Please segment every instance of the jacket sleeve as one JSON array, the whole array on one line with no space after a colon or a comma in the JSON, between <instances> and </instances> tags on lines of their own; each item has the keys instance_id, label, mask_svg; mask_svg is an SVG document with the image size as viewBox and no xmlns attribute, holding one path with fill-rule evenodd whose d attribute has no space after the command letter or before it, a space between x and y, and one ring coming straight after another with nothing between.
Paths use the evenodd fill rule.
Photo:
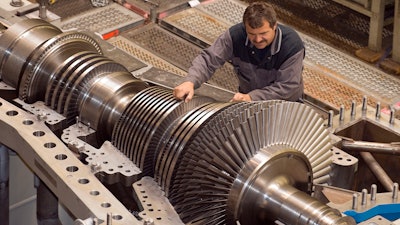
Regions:
<instances>
[{"instance_id":1,"label":"jacket sleeve","mask_svg":"<svg viewBox=\"0 0 400 225\"><path fill-rule=\"evenodd\" d=\"M201 52L192 62L192 64L188 71L188 75L186 76L185 81L190 81L194 83L194 88L200 88L201 84L209 80L216 70L221 67L224 63L232 58L233 50L233 46L232 41L229 30L227 30L217 38L215 42L209 47L201 51Z\"/></svg>"},{"instance_id":2,"label":"jacket sleeve","mask_svg":"<svg viewBox=\"0 0 400 225\"><path fill-rule=\"evenodd\" d=\"M278 99L292 101L297 101L302 97L304 89L303 81L302 77L303 65L303 61L305 52L304 48L286 60L276 72L276 81L270 85L264 87L260 89L256 89L248 93L253 101L266 100Z\"/></svg>"}]
</instances>

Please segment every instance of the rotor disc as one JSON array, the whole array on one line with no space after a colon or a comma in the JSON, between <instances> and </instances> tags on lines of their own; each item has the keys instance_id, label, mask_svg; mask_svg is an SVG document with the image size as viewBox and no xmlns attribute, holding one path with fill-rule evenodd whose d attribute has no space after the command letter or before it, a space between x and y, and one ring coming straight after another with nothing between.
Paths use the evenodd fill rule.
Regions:
<instances>
[{"instance_id":1,"label":"rotor disc","mask_svg":"<svg viewBox=\"0 0 400 225\"><path fill-rule=\"evenodd\" d=\"M238 201L231 194L253 188L249 186L241 186L237 191L238 185L233 185L241 175L242 168L252 162L258 162L260 167L267 165L272 160L258 161L253 161L254 157L258 155L261 149L268 155L276 151L275 149L284 149L278 154L286 154L286 149L293 149L304 156L305 164L310 164L309 172L305 173L307 184L302 185L303 191L308 191L315 179L326 176L329 171L331 153L330 151L329 132L324 129L322 119L308 107L300 103L272 101L274 102L265 102L241 103L227 108L211 119L196 135L192 142L186 144L186 149L181 151L181 159L175 166L176 172L169 179L173 180L169 189L169 199L185 223L194 224L224 224L236 220L227 215L229 201ZM244 205L247 199L241 199ZM245 176L240 180L246 180ZM293 169L293 174L297 170Z\"/></svg>"}]
</instances>

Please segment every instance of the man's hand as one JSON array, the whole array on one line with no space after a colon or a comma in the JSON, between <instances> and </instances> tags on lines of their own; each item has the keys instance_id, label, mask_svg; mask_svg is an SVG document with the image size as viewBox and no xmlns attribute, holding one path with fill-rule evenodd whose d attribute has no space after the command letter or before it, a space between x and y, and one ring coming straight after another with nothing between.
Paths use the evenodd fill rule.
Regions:
<instances>
[{"instance_id":1,"label":"man's hand","mask_svg":"<svg viewBox=\"0 0 400 225\"><path fill-rule=\"evenodd\" d=\"M244 102L242 101L250 102L251 100L251 99L250 95L246 94L238 93L236 93L230 101L231 102Z\"/></svg>"},{"instance_id":2,"label":"man's hand","mask_svg":"<svg viewBox=\"0 0 400 225\"><path fill-rule=\"evenodd\" d=\"M188 82L183 82L183 83L177 86L173 89L173 96L178 100L183 100L186 102L188 102L193 98L194 94L194 85L192 82L186 81Z\"/></svg>"}]
</instances>

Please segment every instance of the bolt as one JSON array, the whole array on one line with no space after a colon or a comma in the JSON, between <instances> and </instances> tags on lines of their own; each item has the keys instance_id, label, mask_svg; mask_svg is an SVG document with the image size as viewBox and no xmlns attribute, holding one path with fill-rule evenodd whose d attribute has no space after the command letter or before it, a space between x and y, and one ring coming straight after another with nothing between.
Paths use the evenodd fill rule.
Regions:
<instances>
[{"instance_id":1,"label":"bolt","mask_svg":"<svg viewBox=\"0 0 400 225\"><path fill-rule=\"evenodd\" d=\"M353 100L351 104L351 115L353 118L356 114L356 102Z\"/></svg>"},{"instance_id":2,"label":"bolt","mask_svg":"<svg viewBox=\"0 0 400 225\"><path fill-rule=\"evenodd\" d=\"M391 108L390 112L390 116L389 123L392 125L394 125L395 121L395 109L393 108Z\"/></svg>"},{"instance_id":3,"label":"bolt","mask_svg":"<svg viewBox=\"0 0 400 225\"><path fill-rule=\"evenodd\" d=\"M93 162L92 164L91 162L90 169L91 167L91 172L94 173L98 172L101 168L101 164L97 163L98 162Z\"/></svg>"},{"instance_id":4,"label":"bolt","mask_svg":"<svg viewBox=\"0 0 400 225\"><path fill-rule=\"evenodd\" d=\"M143 225L154 225L154 220L151 218L146 218L143 223Z\"/></svg>"},{"instance_id":5,"label":"bolt","mask_svg":"<svg viewBox=\"0 0 400 225\"><path fill-rule=\"evenodd\" d=\"M40 121L48 119L47 118L47 114L44 112L37 114L37 119Z\"/></svg>"},{"instance_id":6,"label":"bolt","mask_svg":"<svg viewBox=\"0 0 400 225\"><path fill-rule=\"evenodd\" d=\"M11 6L16 7L20 7L24 5L24 3L20 0L12 0L10 3Z\"/></svg>"},{"instance_id":7,"label":"bolt","mask_svg":"<svg viewBox=\"0 0 400 225\"><path fill-rule=\"evenodd\" d=\"M381 107L380 103L379 101L376 105L376 114L375 112L376 119L379 119L381 114L380 115L381 111L380 113Z\"/></svg>"},{"instance_id":8,"label":"bolt","mask_svg":"<svg viewBox=\"0 0 400 225\"><path fill-rule=\"evenodd\" d=\"M352 197L352 209L355 209L353 210L357 209L358 201L358 196L355 192Z\"/></svg>"},{"instance_id":9,"label":"bolt","mask_svg":"<svg viewBox=\"0 0 400 225\"><path fill-rule=\"evenodd\" d=\"M340 106L339 115L339 120L342 121L344 120L344 106L342 105Z\"/></svg>"},{"instance_id":10,"label":"bolt","mask_svg":"<svg viewBox=\"0 0 400 225\"><path fill-rule=\"evenodd\" d=\"M328 127L332 127L333 125L333 118L334 114L333 110L329 110L328 117L328 125L327 123Z\"/></svg>"},{"instance_id":11,"label":"bolt","mask_svg":"<svg viewBox=\"0 0 400 225\"><path fill-rule=\"evenodd\" d=\"M362 110L364 113L367 109L367 97L365 96L363 96L362 105Z\"/></svg>"},{"instance_id":12,"label":"bolt","mask_svg":"<svg viewBox=\"0 0 400 225\"><path fill-rule=\"evenodd\" d=\"M106 220L106 225L112 225L112 213L107 213L107 220L106 218L107 222Z\"/></svg>"},{"instance_id":13,"label":"bolt","mask_svg":"<svg viewBox=\"0 0 400 225\"><path fill-rule=\"evenodd\" d=\"M376 199L377 189L377 185L376 184L372 184L371 187L371 201L375 201Z\"/></svg>"},{"instance_id":14,"label":"bolt","mask_svg":"<svg viewBox=\"0 0 400 225\"><path fill-rule=\"evenodd\" d=\"M366 205L367 203L367 196L368 192L367 189L362 189L362 198L361 205Z\"/></svg>"},{"instance_id":15,"label":"bolt","mask_svg":"<svg viewBox=\"0 0 400 225\"><path fill-rule=\"evenodd\" d=\"M397 200L398 196L398 190L399 186L398 183L393 183L393 187L392 198L395 200Z\"/></svg>"}]
</instances>

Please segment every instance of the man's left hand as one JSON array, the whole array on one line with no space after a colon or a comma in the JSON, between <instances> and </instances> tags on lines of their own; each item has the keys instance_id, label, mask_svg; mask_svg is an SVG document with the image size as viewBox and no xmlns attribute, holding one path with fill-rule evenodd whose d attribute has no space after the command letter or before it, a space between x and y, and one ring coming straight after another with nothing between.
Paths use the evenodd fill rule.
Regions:
<instances>
[{"instance_id":1,"label":"man's left hand","mask_svg":"<svg viewBox=\"0 0 400 225\"><path fill-rule=\"evenodd\" d=\"M236 93L230 101L231 102L244 102L242 101L250 102L251 100L251 99L250 95L246 94L238 93Z\"/></svg>"}]
</instances>

